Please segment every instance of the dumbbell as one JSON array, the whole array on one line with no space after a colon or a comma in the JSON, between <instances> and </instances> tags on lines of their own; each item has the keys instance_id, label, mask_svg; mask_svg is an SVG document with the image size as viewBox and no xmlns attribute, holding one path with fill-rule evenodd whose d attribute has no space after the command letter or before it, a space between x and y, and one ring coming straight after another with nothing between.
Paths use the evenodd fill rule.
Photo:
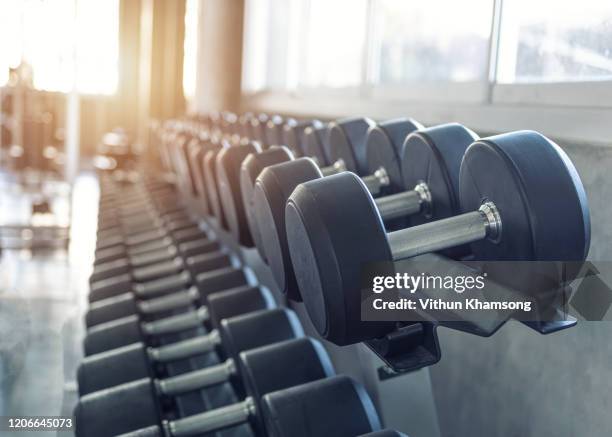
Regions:
<instances>
[{"instance_id":1,"label":"dumbbell","mask_svg":"<svg viewBox=\"0 0 612 437\"><path fill-rule=\"evenodd\" d=\"M208 204L210 211L209 216L216 218L218 225L222 228L227 228L227 224L222 209L221 202L219 197L216 176L217 155L223 150L231 147L230 143L224 141L218 143L204 154L204 162L203 166L204 172L203 178L205 182Z\"/></svg>"},{"instance_id":2,"label":"dumbbell","mask_svg":"<svg viewBox=\"0 0 612 437\"><path fill-rule=\"evenodd\" d=\"M267 114L261 113L250 119L250 129L252 136L248 139L258 142L261 148L265 148L267 144L266 135L266 124L269 118Z\"/></svg>"},{"instance_id":3,"label":"dumbbell","mask_svg":"<svg viewBox=\"0 0 612 437\"><path fill-rule=\"evenodd\" d=\"M210 239L204 232L200 238L192 239L185 243L175 244L173 240L167 236L155 241L153 245L148 244L143 247L127 248L120 246L105 249L95 254L94 267L103 264L114 261L124 261L133 267L142 267L157 262L170 259L179 253L185 256L189 256L196 255L203 252L217 250L219 249L219 243Z\"/></svg>"},{"instance_id":4,"label":"dumbbell","mask_svg":"<svg viewBox=\"0 0 612 437\"><path fill-rule=\"evenodd\" d=\"M199 213L203 216L208 216L211 212L211 207L209 203L204 176L204 157L208 151L216 148L207 134L205 134L193 140L189 146L189 162L194 180L196 192L197 201L195 202Z\"/></svg>"},{"instance_id":5,"label":"dumbbell","mask_svg":"<svg viewBox=\"0 0 612 437\"><path fill-rule=\"evenodd\" d=\"M246 141L255 140L252 130L251 125L251 120L254 116L254 114L250 112L242 113L238 118L238 123L241 139L241 143L246 140Z\"/></svg>"},{"instance_id":6,"label":"dumbbell","mask_svg":"<svg viewBox=\"0 0 612 437\"><path fill-rule=\"evenodd\" d=\"M325 338L341 346L384 335L390 326L385 323L364 323L360 321L360 271L367 262L399 260L471 243L471 251L475 260L550 261L554 260L583 261L589 249L590 233L589 211L583 185L572 162L556 144L536 132L521 131L476 140L465 152L460 168L458 196L462 210L460 215L388 233L384 229L379 210L364 184L352 174L345 173L303 183L294 190L286 205L286 230L293 269L308 313L316 329Z\"/></svg>"},{"instance_id":7,"label":"dumbbell","mask_svg":"<svg viewBox=\"0 0 612 437\"><path fill-rule=\"evenodd\" d=\"M137 315L131 315L95 325L88 329L84 342L85 355L87 356L113 349L137 342L148 342L161 336L194 329L206 324L214 325L223 317L273 307L274 301L266 289L245 285L240 285L233 287L216 289L206 296L190 302L190 306L182 307L190 310L145 322ZM211 298L216 307L211 307Z\"/></svg>"},{"instance_id":8,"label":"dumbbell","mask_svg":"<svg viewBox=\"0 0 612 437\"><path fill-rule=\"evenodd\" d=\"M234 379L236 387L247 395L245 400L239 403L208 411L180 422L174 421L174 432L193 423L197 416L200 430L197 435L245 422L248 416L237 422L235 417L221 413L246 407L252 410L264 394L328 377L334 373L329 357L320 343L310 338L303 337L283 341L240 352L228 363L160 380L143 379L86 395L81 398L75 410L76 435L92 437L114 435L142 428L161 424L164 418L164 412L158 407L161 397L167 398L208 387L212 379L220 383ZM210 376L216 372L222 376Z\"/></svg>"},{"instance_id":9,"label":"dumbbell","mask_svg":"<svg viewBox=\"0 0 612 437\"><path fill-rule=\"evenodd\" d=\"M143 342L135 342L122 347L86 357L80 364L78 371L79 394L83 395L99 390L147 377L155 377L160 366L172 362L219 350L223 356L234 357L242 351L289 339L304 336L301 327L294 313L290 310L278 309L244 308L247 306L240 303L242 308L232 308L226 304L236 303L236 299L227 299L223 295L211 303L211 311L217 310L215 328L207 334L152 348ZM218 377L222 376L228 368L234 365L227 361L222 367L211 367L207 374Z\"/></svg>"},{"instance_id":10,"label":"dumbbell","mask_svg":"<svg viewBox=\"0 0 612 437\"><path fill-rule=\"evenodd\" d=\"M176 246L172 245L161 249L142 253L137 256L132 255L125 258L121 258L95 265L92 273L90 277L90 284L116 276L130 273L137 282L144 282L158 278L162 276L180 271L184 266L183 260L179 254ZM158 239L162 239L167 235L176 243L178 244L194 240L200 240L207 235L199 228L197 224L192 222L188 228L182 228L176 232L171 231L166 234L165 230L159 229L154 232ZM207 244L198 246L206 252L210 249L211 245ZM128 240L132 237L127 236Z\"/></svg>"},{"instance_id":11,"label":"dumbbell","mask_svg":"<svg viewBox=\"0 0 612 437\"><path fill-rule=\"evenodd\" d=\"M312 158L321 168L333 164L329 161L328 152L325 151L330 149L325 146L327 130L327 125L319 121L314 120L311 126L306 127L304 131L301 144L303 156Z\"/></svg>"},{"instance_id":12,"label":"dumbbell","mask_svg":"<svg viewBox=\"0 0 612 437\"><path fill-rule=\"evenodd\" d=\"M236 268L232 266L232 260L224 251L218 250L211 252L205 252L209 249L204 245L203 253L184 258L179 256L172 260L158 263L132 270L125 274L114 276L105 280L94 282L90 288L89 299L91 303L106 300L99 305L103 306L107 303L106 299L132 293L139 299L146 299L163 295L186 288L192 284L198 285L200 291L207 286L206 275L215 272L227 271L231 277Z\"/></svg>"},{"instance_id":13,"label":"dumbbell","mask_svg":"<svg viewBox=\"0 0 612 437\"><path fill-rule=\"evenodd\" d=\"M318 437L322 436L353 437L374 431L380 430L380 421L371 399L361 384L346 376L333 376L269 393L258 399L247 398L244 402L176 420L164 421L161 426L153 426L122 435L122 437L181 437L199 435L222 427L226 428L248 422L254 430L256 435L275 437Z\"/></svg>"},{"instance_id":14,"label":"dumbbell","mask_svg":"<svg viewBox=\"0 0 612 437\"><path fill-rule=\"evenodd\" d=\"M276 145L284 145L284 133L283 133L285 122L283 118L279 115L274 115L269 117L265 124L264 130L265 134L265 142L261 145L261 149L266 149L271 146Z\"/></svg>"},{"instance_id":15,"label":"dumbbell","mask_svg":"<svg viewBox=\"0 0 612 437\"><path fill-rule=\"evenodd\" d=\"M96 254L104 250L118 247L138 251L146 251L150 249L147 245L154 244L164 237L165 233L161 227L151 223L150 228L138 229L139 225L137 222L134 227L129 225L125 231L117 232L113 230L111 235L98 235L99 241L97 241ZM198 229L196 223L189 223L187 220L181 221L180 226L172 226L168 224L169 230L173 231L175 241L181 242L196 238L202 231ZM125 232L130 232L130 235L125 236ZM147 216L144 220L150 220ZM141 212L136 213L141 215Z\"/></svg>"},{"instance_id":16,"label":"dumbbell","mask_svg":"<svg viewBox=\"0 0 612 437\"><path fill-rule=\"evenodd\" d=\"M368 168L378 171L383 169L388 178L387 195L377 198L376 202L388 227L406 227L408 218L418 214L425 220L447 217L459 213L456 183L460 161L465 150L477 136L468 129L458 124L451 124L417 130L418 123L408 120L401 120L383 123L369 130L366 141L366 154L368 158ZM271 166L262 171L256 181L253 196L255 222L259 228L263 249L275 280L281 291L293 300L301 300L290 259L285 228L285 203L289 196L300 183L323 177L323 173L310 159L304 158L295 161Z\"/></svg>"},{"instance_id":17,"label":"dumbbell","mask_svg":"<svg viewBox=\"0 0 612 437\"><path fill-rule=\"evenodd\" d=\"M261 258L266 261L265 254L263 250L263 243L254 212L255 208L253 197L254 184L257 177L265 167L276 164L293 160L293 156L290 150L285 147L273 146L259 154L253 153L249 154L243 161L240 167L240 186L241 202L233 205L228 204L226 208L228 209L228 216L236 218L229 221L232 235L242 244L245 245L246 236L244 221L246 221L246 226L255 246L257 249ZM237 217L242 214L246 220L238 221Z\"/></svg>"},{"instance_id":18,"label":"dumbbell","mask_svg":"<svg viewBox=\"0 0 612 437\"><path fill-rule=\"evenodd\" d=\"M254 201L251 195L256 178L264 167L293 159L292 154L285 153L282 149L267 153L258 153L255 146L229 149L225 152L228 159L223 159L221 154L217 163L219 188L224 190L221 196L224 212L233 235L242 246L251 247L255 242L261 256L265 260L265 250L261 249L266 244L261 240L253 214ZM347 169L347 162L351 171L357 171L355 153L349 149L353 147L359 150L365 147L364 137L372 122L366 119L357 118L342 120L330 125L330 132L334 132L333 139L341 144L334 155L337 159L335 165L320 169L327 174L333 174ZM384 137L379 143L384 145L385 141L390 142L392 148L398 138L422 126L411 119L400 119L385 123L378 128ZM308 123L293 123L285 125L285 135L299 155L303 155L302 146L297 140L303 141L303 132ZM372 174L363 177L378 194L385 183L380 178L388 179L380 165ZM396 166L397 159L390 158L395 152L372 154L371 160L379 162L386 158L389 167ZM241 168L239 176L235 168ZM359 151L359 155L366 154Z\"/></svg>"},{"instance_id":19,"label":"dumbbell","mask_svg":"<svg viewBox=\"0 0 612 437\"><path fill-rule=\"evenodd\" d=\"M311 128L314 126L322 126L321 122L317 120L305 120L299 121L289 118L291 119L286 120L283 126L282 141L274 145L282 145L287 147L292 153L294 157L311 156L304 147L306 130Z\"/></svg>"},{"instance_id":20,"label":"dumbbell","mask_svg":"<svg viewBox=\"0 0 612 437\"><path fill-rule=\"evenodd\" d=\"M156 225L158 226L164 222L156 218L161 214L147 203L137 201L128 208L117 206L112 207L111 212L107 212L101 215L98 219L98 229L96 235L101 249L111 246L112 242L108 242L105 240L112 240L113 237L120 236L127 231L140 232L147 230L154 230ZM169 213L163 213L161 217L178 215L181 219L187 216L183 209L180 209ZM115 208L120 210L115 213Z\"/></svg>"}]
</instances>

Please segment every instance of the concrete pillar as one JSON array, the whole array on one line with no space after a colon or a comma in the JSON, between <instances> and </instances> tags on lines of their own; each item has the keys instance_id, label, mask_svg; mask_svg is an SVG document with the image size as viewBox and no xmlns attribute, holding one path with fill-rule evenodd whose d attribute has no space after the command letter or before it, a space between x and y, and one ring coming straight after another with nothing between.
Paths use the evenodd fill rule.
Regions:
<instances>
[{"instance_id":1,"label":"concrete pillar","mask_svg":"<svg viewBox=\"0 0 612 437\"><path fill-rule=\"evenodd\" d=\"M198 30L199 35L196 80L195 107L198 112L204 112L223 109L238 111L240 106L243 28L244 0L201 0Z\"/></svg>"}]
</instances>

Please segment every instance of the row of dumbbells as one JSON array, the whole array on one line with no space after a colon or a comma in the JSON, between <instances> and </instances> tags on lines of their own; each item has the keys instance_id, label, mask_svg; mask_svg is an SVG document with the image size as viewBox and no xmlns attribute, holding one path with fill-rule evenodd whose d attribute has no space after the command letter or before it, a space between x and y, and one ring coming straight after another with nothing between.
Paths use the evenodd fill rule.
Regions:
<instances>
[{"instance_id":1,"label":"row of dumbbells","mask_svg":"<svg viewBox=\"0 0 612 437\"><path fill-rule=\"evenodd\" d=\"M590 246L590 220L586 195L576 168L563 150L547 137L532 131L521 131L481 138L468 128L456 123L427 127L408 117L376 123L368 118L347 118L324 123L314 120L284 120L279 116L221 113L198 118L175 120L165 124L161 143L174 173L178 176L183 193L197 212L228 231L240 246L257 248L262 261L268 264L279 289L291 300L303 301L311 319L321 336L341 346L384 336L397 328L395 323L361 322L361 268L369 262L398 261L432 253L453 260L504 261L584 261ZM536 288L527 275L519 275L512 269L501 270L497 279L520 292ZM541 299L555 300L549 293Z\"/></svg>"},{"instance_id":2,"label":"row of dumbbells","mask_svg":"<svg viewBox=\"0 0 612 437\"><path fill-rule=\"evenodd\" d=\"M306 337L295 314L289 309L278 308L268 290L258 286L236 259L195 222L180 203L173 188L165 183L119 184L106 176L103 181L95 264L91 279L90 306L86 316L85 357L78 370L79 403L75 411L77 436L178 436L201 435L228 429L223 435L334 436L376 435L385 436L402 435L394 431L381 429L380 421L365 390L350 378L336 375L327 353L316 340ZM231 395L213 399L204 395L223 385L231 385Z\"/></svg>"}]
</instances>

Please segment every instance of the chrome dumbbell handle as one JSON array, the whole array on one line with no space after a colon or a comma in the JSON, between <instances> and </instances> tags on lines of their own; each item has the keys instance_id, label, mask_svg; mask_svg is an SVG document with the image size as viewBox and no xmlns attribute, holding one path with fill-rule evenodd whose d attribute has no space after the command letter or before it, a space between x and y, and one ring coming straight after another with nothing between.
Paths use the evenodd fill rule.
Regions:
<instances>
[{"instance_id":1,"label":"chrome dumbbell handle","mask_svg":"<svg viewBox=\"0 0 612 437\"><path fill-rule=\"evenodd\" d=\"M247 422L250 418L256 414L256 408L254 399L248 396L244 401L202 413L171 421L166 422L164 426L168 435L175 437L180 437L195 436L219 430Z\"/></svg>"},{"instance_id":2,"label":"chrome dumbbell handle","mask_svg":"<svg viewBox=\"0 0 612 437\"><path fill-rule=\"evenodd\" d=\"M164 335L175 333L199 327L205 321L209 320L209 310L205 307L200 307L198 310L165 318L152 322L143 323L141 326L142 331L147 335L151 336Z\"/></svg>"},{"instance_id":3,"label":"chrome dumbbell handle","mask_svg":"<svg viewBox=\"0 0 612 437\"><path fill-rule=\"evenodd\" d=\"M188 339L160 347L148 349L149 356L152 361L163 363L179 360L213 351L221 343L221 339L217 330L213 330L209 334Z\"/></svg>"},{"instance_id":4,"label":"chrome dumbbell handle","mask_svg":"<svg viewBox=\"0 0 612 437\"><path fill-rule=\"evenodd\" d=\"M477 211L471 212L448 218L392 232L387 234L388 239L394 261L438 251L488 238L495 241L501 237L502 223L498 210L492 202L484 202Z\"/></svg>"},{"instance_id":5,"label":"chrome dumbbell handle","mask_svg":"<svg viewBox=\"0 0 612 437\"><path fill-rule=\"evenodd\" d=\"M199 390L226 382L237 373L236 365L233 359L228 359L223 363L160 380L156 380L156 385L159 392L164 395L169 396L175 396L193 391Z\"/></svg>"}]
</instances>

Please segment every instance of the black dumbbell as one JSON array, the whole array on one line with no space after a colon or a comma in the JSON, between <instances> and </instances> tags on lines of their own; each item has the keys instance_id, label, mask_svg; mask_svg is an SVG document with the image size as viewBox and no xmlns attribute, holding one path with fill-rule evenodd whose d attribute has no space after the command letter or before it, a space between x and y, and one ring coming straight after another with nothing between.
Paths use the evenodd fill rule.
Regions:
<instances>
[{"instance_id":1,"label":"black dumbbell","mask_svg":"<svg viewBox=\"0 0 612 437\"><path fill-rule=\"evenodd\" d=\"M192 268L192 266L186 264L187 260L182 257L175 246L169 246L164 249L143 253L137 256L135 255L122 259L118 259L95 265L92 273L90 277L90 284L109 279L119 275L130 274L135 282L144 282L156 279L173 273L177 273L181 271L185 268ZM215 244L205 244L199 246L202 251L200 254L208 254L211 247L215 247ZM205 234L200 231L193 235L194 239L201 240ZM176 242L180 244L181 240Z\"/></svg>"},{"instance_id":2,"label":"black dumbbell","mask_svg":"<svg viewBox=\"0 0 612 437\"><path fill-rule=\"evenodd\" d=\"M383 169L389 180L386 193L390 194L377 198L376 203L389 229L407 226L414 215L420 214L421 220L441 219L459 213L457 181L461 159L465 150L477 136L468 129L458 124L450 124L414 131L419 124L408 119L383 123L370 129L366 141L366 152L369 168L378 171ZM263 170L256 181L253 198L255 220L260 229L263 249L277 285L290 299L301 300L290 259L285 228L285 204L289 196L300 183L324 177L319 167L305 157L292 162L270 166ZM401 137L408 132L407 137Z\"/></svg>"},{"instance_id":3,"label":"black dumbbell","mask_svg":"<svg viewBox=\"0 0 612 437\"><path fill-rule=\"evenodd\" d=\"M247 407L251 411L264 394L331 376L334 372L329 357L319 342L309 338L299 338L284 341L241 352L234 357L233 366L227 368L223 365L216 370L225 375L223 380L228 381L228 372L234 377L247 396L243 402L207 412L200 415L174 422L174 432L183 427L188 427L198 416L198 425L203 430L197 434L221 429L245 422L249 415L238 421L230 415L220 414L229 410ZM210 379L210 367L163 380L143 379L86 395L81 398L75 411L76 435L92 437L113 435L163 423L164 413L158 406L160 396L171 397L206 386ZM203 383L198 379L202 375ZM106 416L103 421L100 416Z\"/></svg>"},{"instance_id":4,"label":"black dumbbell","mask_svg":"<svg viewBox=\"0 0 612 437\"><path fill-rule=\"evenodd\" d=\"M216 188L219 201L220 213L223 217L226 227L236 239L238 243L246 247L253 247L253 240L249 231L241 193L240 169L245 158L251 154L259 154L261 150L256 142L249 142L246 144L226 148L219 152L216 158Z\"/></svg>"},{"instance_id":5,"label":"black dumbbell","mask_svg":"<svg viewBox=\"0 0 612 437\"><path fill-rule=\"evenodd\" d=\"M216 170L217 156L221 150L232 147L229 143L225 142L215 143L213 147L204 154L204 162L203 166L204 172L203 178L205 182L208 203L210 210L209 217L216 218L218 225L222 228L227 228L227 224L224 217L220 199L219 197L216 176L217 171Z\"/></svg>"},{"instance_id":6,"label":"black dumbbell","mask_svg":"<svg viewBox=\"0 0 612 437\"><path fill-rule=\"evenodd\" d=\"M253 141L234 147L227 145L218 151L210 151L205 159L204 166L207 192L212 211L220 226L231 231L240 244L249 247L253 245L253 238L247 220L247 214L244 209L241 191L241 182L239 175L239 170L242 162L251 153L260 153L262 149L268 149L273 145L280 144L284 141L283 136L293 139L301 137L301 132L304 126L298 122L283 126L281 117L275 116L265 120L268 127L266 133L275 141L272 145L269 139L263 140L264 147L257 141ZM363 147L362 137L373 122L366 119L346 119L334 124L334 130L339 132L336 136L342 135L343 142L358 148ZM347 162L351 165L355 162L354 153L350 152L342 159L338 158L338 165L334 166L322 170L331 174L345 169L346 165L341 163ZM344 148L339 148L337 155L341 156L348 149ZM368 177L374 181L377 176Z\"/></svg>"},{"instance_id":7,"label":"black dumbbell","mask_svg":"<svg viewBox=\"0 0 612 437\"><path fill-rule=\"evenodd\" d=\"M77 379L81 396L92 392L147 377L156 377L160 365L218 350L226 357L235 357L242 351L277 342L303 336L302 329L294 313L290 310L276 309L256 309L252 311L240 302L242 312L230 306L237 299L226 299L222 296L211 304L211 310L218 309L219 313L216 326L210 333L157 347L151 347L142 342L134 343L87 357L80 363ZM219 367L211 367L207 375L222 376L225 368L234 364L226 363ZM201 374L200 380L203 385L205 375Z\"/></svg>"},{"instance_id":8,"label":"black dumbbell","mask_svg":"<svg viewBox=\"0 0 612 437\"><path fill-rule=\"evenodd\" d=\"M191 284L199 285L198 277L222 269L231 269L232 262L230 257L223 251L218 250L213 252L206 252L185 258L179 257L170 261L158 263L132 270L131 272L95 282L90 286L89 302L94 302L128 293L133 293L140 299L146 299L186 288Z\"/></svg>"},{"instance_id":9,"label":"black dumbbell","mask_svg":"<svg viewBox=\"0 0 612 437\"><path fill-rule=\"evenodd\" d=\"M119 243L102 249L96 250L94 264L98 264L119 259L126 259L158 251L164 251L176 244L168 235L161 238L156 238L150 241L134 246L126 246L123 238L116 237L116 241L120 241ZM196 240L190 238L189 242L205 239L208 237L203 233L202 237ZM182 250L182 253L188 255L190 254Z\"/></svg>"},{"instance_id":10,"label":"black dumbbell","mask_svg":"<svg viewBox=\"0 0 612 437\"><path fill-rule=\"evenodd\" d=\"M154 228L126 237L120 233L112 232L112 235L102 235L100 239L96 242L96 252L113 247L117 246L134 247L139 246L158 239L164 236L162 230ZM194 225L190 227L176 231L177 237L187 236L189 235L188 231L197 232ZM148 217L135 219L129 218L137 224L142 220L147 220ZM136 209L133 215L142 215L142 210ZM127 218L122 218L121 221L127 221Z\"/></svg>"},{"instance_id":11,"label":"black dumbbell","mask_svg":"<svg viewBox=\"0 0 612 437\"><path fill-rule=\"evenodd\" d=\"M260 238L253 212L254 201L252 194L255 181L262 169L273 164L293 160L293 154L285 153L282 148L269 153L256 153L255 149L248 154L249 150L245 147L242 152L234 151L235 158L229 163L218 163L219 166L231 169L220 174L218 185L233 188L224 193L223 199L234 199L241 196L243 202L227 201L223 205L226 216L234 219L230 230L239 243L249 248L254 242L262 258L266 260L264 247L265 243ZM355 156L365 154L350 151L351 146L360 149L366 146L362 138L368 132L367 127L372 126L372 122L366 119L357 118L343 120L330 124L330 133L333 129L333 139L341 143L334 155L337 159L335 165L321 168L322 172L328 175L346 170L348 164L350 171L357 171ZM393 147L397 138L421 126L413 120L401 119L385 123L378 128L383 134L383 139ZM299 156L303 155L304 131L312 122L295 123L285 124L284 131L287 142L292 144L292 148L298 151ZM380 165L375 170L373 175L365 176L364 180L368 182L377 194L388 178ZM375 154L370 152L370 159L377 164L387 159L389 167L396 166L399 160L392 157L393 152ZM237 160L243 160L239 180L234 170ZM387 144L380 140L375 144L383 148Z\"/></svg>"},{"instance_id":12,"label":"black dumbbell","mask_svg":"<svg viewBox=\"0 0 612 437\"><path fill-rule=\"evenodd\" d=\"M329 149L325 144L328 126L320 121L314 120L311 126L306 127L303 134L301 146L302 150L302 156L310 157L321 167L325 167L333 164L329 159Z\"/></svg>"},{"instance_id":13,"label":"black dumbbell","mask_svg":"<svg viewBox=\"0 0 612 437\"><path fill-rule=\"evenodd\" d=\"M162 249L168 246L168 241L164 237L170 237L173 243L178 243L186 242L205 237L206 235L195 222L185 223L185 226L177 229L158 227L140 232L136 232L129 230L125 233L119 233L115 234L111 237L104 239L104 243L96 250L96 255L100 255L102 251L107 251L114 248L115 250L123 248L130 253L143 253L158 249Z\"/></svg>"},{"instance_id":14,"label":"black dumbbell","mask_svg":"<svg viewBox=\"0 0 612 437\"><path fill-rule=\"evenodd\" d=\"M261 148L265 148L267 144L266 143L266 124L269 118L267 114L261 113L250 119L250 129L252 136L248 139L258 142Z\"/></svg>"},{"instance_id":15,"label":"black dumbbell","mask_svg":"<svg viewBox=\"0 0 612 437\"><path fill-rule=\"evenodd\" d=\"M221 318L272 307L274 302L266 289L244 285L233 288L218 290L204 297L197 303L207 303L194 310L193 305L197 302L192 302L191 310L147 322L143 321L136 314L96 325L88 329L84 342L85 355L91 355L142 341L147 342L160 336L171 334L199 327L205 324L214 326ZM211 302L216 305L211 308Z\"/></svg>"},{"instance_id":16,"label":"black dumbbell","mask_svg":"<svg viewBox=\"0 0 612 437\"><path fill-rule=\"evenodd\" d=\"M270 116L266 122L264 130L265 132L265 142L261 145L261 149L266 149L274 145L284 145L284 138L283 129L285 124L285 120L279 115Z\"/></svg>"},{"instance_id":17,"label":"black dumbbell","mask_svg":"<svg viewBox=\"0 0 612 437\"><path fill-rule=\"evenodd\" d=\"M240 169L240 193L242 198L241 203L234 205L236 209L241 209L246 220L246 226L255 246L263 260L266 261L265 254L263 250L263 243L254 212L255 208L253 201L254 184L257 177L265 167L276 164L293 160L293 156L290 150L285 147L272 146L258 154L249 154L242 163ZM239 241L244 233L244 222L241 223L236 220L234 225L230 228L233 236ZM229 215L237 217L238 213L232 211L231 205L228 205Z\"/></svg>"},{"instance_id":18,"label":"black dumbbell","mask_svg":"<svg viewBox=\"0 0 612 437\"><path fill-rule=\"evenodd\" d=\"M289 118L291 119L286 120L283 126L282 141L275 145L282 146L286 146L292 153L294 157L311 156L305 148L304 146L306 129L310 129L314 126L322 126L321 122L317 120L303 120L299 121Z\"/></svg>"},{"instance_id":19,"label":"black dumbbell","mask_svg":"<svg viewBox=\"0 0 612 437\"><path fill-rule=\"evenodd\" d=\"M380 420L369 396L361 385L347 376L334 376L265 394L261 400L248 399L244 402L176 420L164 421L161 426L153 426L133 432L127 433L121 437L181 437L199 435L222 427L226 428L246 422L250 423L256 434L274 437L318 437L322 436L353 437L380 429Z\"/></svg>"},{"instance_id":20,"label":"black dumbbell","mask_svg":"<svg viewBox=\"0 0 612 437\"><path fill-rule=\"evenodd\" d=\"M323 337L337 344L348 344L383 335L389 327L384 323L361 323L360 318L360 271L367 262L399 260L470 243L475 260L509 260L532 261L564 260L583 261L589 249L590 225L586 196L578 174L566 154L550 140L535 132L521 131L477 140L466 151L461 163L458 194L463 214L392 232L387 234L375 203L364 184L350 172L304 183L298 186L288 200L286 208L286 230L293 268L307 311L317 330Z\"/></svg>"}]
</instances>

